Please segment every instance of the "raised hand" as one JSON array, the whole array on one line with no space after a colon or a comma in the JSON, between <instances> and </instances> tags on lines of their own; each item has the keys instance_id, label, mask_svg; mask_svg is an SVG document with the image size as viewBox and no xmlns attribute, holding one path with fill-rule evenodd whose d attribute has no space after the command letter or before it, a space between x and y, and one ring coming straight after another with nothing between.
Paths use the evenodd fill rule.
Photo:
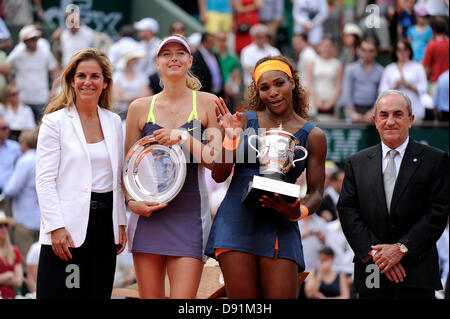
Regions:
<instances>
[{"instance_id":1,"label":"raised hand","mask_svg":"<svg viewBox=\"0 0 450 319\"><path fill-rule=\"evenodd\" d=\"M232 139L238 136L242 130L242 126L240 113L238 112L233 115L230 112L222 98L218 99L220 100L215 100L216 106L215 108L217 121L221 126L224 130L227 136Z\"/></svg>"}]
</instances>

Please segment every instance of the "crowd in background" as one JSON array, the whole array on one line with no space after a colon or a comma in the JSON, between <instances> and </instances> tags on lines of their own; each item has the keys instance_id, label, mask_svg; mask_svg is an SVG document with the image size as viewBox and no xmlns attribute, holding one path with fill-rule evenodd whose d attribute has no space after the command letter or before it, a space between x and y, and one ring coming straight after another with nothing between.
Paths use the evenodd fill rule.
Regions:
<instances>
[{"instance_id":1,"label":"crowd in background","mask_svg":"<svg viewBox=\"0 0 450 319\"><path fill-rule=\"evenodd\" d=\"M223 97L232 112L245 110L245 89L251 82L255 63L264 56L282 54L295 63L310 103L309 117L316 122L372 123L373 104L380 92L394 88L404 92L410 97L416 124L425 121L448 122L449 102L449 75L448 0L382 0L372 1L340 0L292 0L293 35L288 40L282 26L287 14L282 0L219 0L173 1L204 25L206 32L188 34L182 21L173 21L169 30L161 30L154 14L121 28L119 39L112 39L103 33L95 31L72 16L71 27L56 30L48 37L44 36L39 23L44 18L39 0L10 1L2 0L0 5L0 178L1 210L15 219L15 225L10 230L11 241L23 256L15 261L24 265L25 281L16 285L18 293L35 291L35 277L39 248L38 240L40 216L34 181L35 167L36 129L46 103L58 92L61 71L75 52L88 47L96 47L106 52L114 69L113 93L116 112L125 120L129 104L137 98L158 93L162 89L155 62L155 51L162 38L176 33L186 37L194 56L192 71L202 82L202 89ZM303 287L302 296L306 298L352 298L353 253L342 232L336 207L344 174L342 167L327 161L323 203L317 213L299 222L307 271L311 272L310 280ZM121 254L117 265L116 287L125 286L134 281L131 255ZM442 282L446 282L448 271L448 225L438 245L442 268ZM217 185L208 178L211 210L213 216L223 196L227 184ZM318 273L329 282L324 288L313 281ZM21 25L20 33L13 37L8 29L8 25ZM2 274L6 264L0 254L0 286L4 284ZM6 250L7 242L0 236L0 252ZM5 227L0 227L1 236Z\"/></svg>"}]
</instances>

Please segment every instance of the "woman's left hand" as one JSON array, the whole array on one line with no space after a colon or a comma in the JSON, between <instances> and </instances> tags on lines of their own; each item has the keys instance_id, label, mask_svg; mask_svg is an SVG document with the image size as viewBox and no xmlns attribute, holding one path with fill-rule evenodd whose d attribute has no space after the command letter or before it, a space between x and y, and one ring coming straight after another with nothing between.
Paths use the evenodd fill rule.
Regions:
<instances>
[{"instance_id":1,"label":"woman's left hand","mask_svg":"<svg viewBox=\"0 0 450 319\"><path fill-rule=\"evenodd\" d=\"M293 204L286 202L278 193L274 193L275 198L272 198L264 194L260 200L262 207L266 207L274 209L284 215L291 219L295 219L299 217L300 211L300 199L297 199Z\"/></svg>"},{"instance_id":2,"label":"woman's left hand","mask_svg":"<svg viewBox=\"0 0 450 319\"><path fill-rule=\"evenodd\" d=\"M182 140L181 138L183 133L183 129L177 129L161 128L163 129L154 130L153 135L158 143L162 145L169 146L170 146L174 145L178 143Z\"/></svg>"},{"instance_id":3,"label":"woman's left hand","mask_svg":"<svg viewBox=\"0 0 450 319\"><path fill-rule=\"evenodd\" d=\"M124 250L126 246L127 242L127 236L126 232L125 227L126 226L122 225L120 226L119 227L119 244L118 248L117 255L121 254Z\"/></svg>"}]
</instances>

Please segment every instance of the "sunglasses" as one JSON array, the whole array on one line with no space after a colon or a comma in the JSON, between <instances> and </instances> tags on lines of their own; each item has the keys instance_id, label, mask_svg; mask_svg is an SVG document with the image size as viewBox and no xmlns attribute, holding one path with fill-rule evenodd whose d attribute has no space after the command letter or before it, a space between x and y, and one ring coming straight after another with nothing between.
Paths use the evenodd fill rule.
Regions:
<instances>
[{"instance_id":1,"label":"sunglasses","mask_svg":"<svg viewBox=\"0 0 450 319\"><path fill-rule=\"evenodd\" d=\"M4 227L8 229L9 227L9 225L5 223L1 223L0 225L0 229Z\"/></svg>"}]
</instances>

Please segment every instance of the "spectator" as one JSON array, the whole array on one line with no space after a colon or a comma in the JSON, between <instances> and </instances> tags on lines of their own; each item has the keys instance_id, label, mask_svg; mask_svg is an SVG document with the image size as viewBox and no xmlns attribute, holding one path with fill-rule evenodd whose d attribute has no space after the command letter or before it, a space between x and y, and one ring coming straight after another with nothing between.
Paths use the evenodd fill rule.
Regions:
<instances>
[{"instance_id":1,"label":"spectator","mask_svg":"<svg viewBox=\"0 0 450 319\"><path fill-rule=\"evenodd\" d=\"M295 25L294 26L294 33L307 33L309 41L313 46L317 46L321 43L323 36L323 23L328 15L328 8L326 0L295 0L293 3L293 16Z\"/></svg>"},{"instance_id":2,"label":"spectator","mask_svg":"<svg viewBox=\"0 0 450 319\"><path fill-rule=\"evenodd\" d=\"M403 0L402 3L402 9L399 14L397 26L398 37L401 38L407 38L407 32L410 27L416 24L416 16L414 11L414 7L416 2L416 0Z\"/></svg>"},{"instance_id":3,"label":"spectator","mask_svg":"<svg viewBox=\"0 0 450 319\"><path fill-rule=\"evenodd\" d=\"M340 57L341 62L346 66L348 64L357 61L359 57L358 54L358 48L363 37L363 34L361 30L357 25L352 23L349 23L344 26L343 33L343 46L342 53Z\"/></svg>"},{"instance_id":4,"label":"spectator","mask_svg":"<svg viewBox=\"0 0 450 319\"><path fill-rule=\"evenodd\" d=\"M13 25L20 26L30 24L34 22L33 15L33 11L32 2L28 0L3 0L3 4L5 15L5 22L9 25Z\"/></svg>"},{"instance_id":5,"label":"spectator","mask_svg":"<svg viewBox=\"0 0 450 319\"><path fill-rule=\"evenodd\" d=\"M116 103L115 106L115 111L121 118L124 121L126 117L130 103L137 98L150 95L149 83L148 79L141 69L136 67L138 64L141 58L145 56L144 51L137 50L136 48L131 48L123 52L116 66L116 69L113 74L113 98Z\"/></svg>"},{"instance_id":6,"label":"spectator","mask_svg":"<svg viewBox=\"0 0 450 319\"><path fill-rule=\"evenodd\" d=\"M232 5L234 12L234 23L233 28L235 35L235 52L240 58L241 52L244 48L252 43L253 35L252 37L251 31L252 27L259 24L259 10L263 3L263 0L233 0ZM254 58L253 63L258 60L258 58ZM266 30L266 37L268 33Z\"/></svg>"},{"instance_id":7,"label":"spectator","mask_svg":"<svg viewBox=\"0 0 450 319\"><path fill-rule=\"evenodd\" d=\"M0 19L0 50L4 50L9 48L12 44L11 36L10 32L7 27L3 19L1 17Z\"/></svg>"},{"instance_id":8,"label":"spectator","mask_svg":"<svg viewBox=\"0 0 450 319\"><path fill-rule=\"evenodd\" d=\"M36 290L36 286L37 274L41 244L38 242L33 243L27 253L25 262L26 268L26 276L25 281L29 292L35 294Z\"/></svg>"},{"instance_id":9,"label":"spectator","mask_svg":"<svg viewBox=\"0 0 450 319\"><path fill-rule=\"evenodd\" d=\"M344 73L344 94L346 101L346 117L354 123L372 123L372 109L378 94L378 89L383 72L383 67L374 61L377 54L377 47L374 39L365 39L360 45L359 52L360 58L358 61L348 64Z\"/></svg>"},{"instance_id":10,"label":"spectator","mask_svg":"<svg viewBox=\"0 0 450 319\"><path fill-rule=\"evenodd\" d=\"M11 237L13 242L20 250L22 256L26 256L30 246L39 239L40 220L40 211L37 197L35 180L36 172L36 155L37 133L34 131L23 131L19 137L19 143L23 155L18 159L12 175L3 189L2 196L8 198L12 198L12 215L16 222L15 226L12 232Z\"/></svg>"},{"instance_id":11,"label":"spectator","mask_svg":"<svg viewBox=\"0 0 450 319\"><path fill-rule=\"evenodd\" d=\"M196 52L199 46L200 46L202 35L201 33L195 32L196 33L192 33L187 39L189 45L192 53Z\"/></svg>"},{"instance_id":12,"label":"spectator","mask_svg":"<svg viewBox=\"0 0 450 319\"><path fill-rule=\"evenodd\" d=\"M412 58L412 48L408 41L404 39L398 39L394 45L394 51L392 57L393 63L390 64L384 69L381 81L379 87L379 93L383 92L389 89L394 89L399 90L407 95L411 100L413 113L415 116L415 121L419 122L423 120L425 116L425 107L420 98L426 93L427 83L424 67L419 63L411 60Z\"/></svg>"},{"instance_id":13,"label":"spectator","mask_svg":"<svg viewBox=\"0 0 450 319\"><path fill-rule=\"evenodd\" d=\"M5 187L9 179L13 173L16 162L21 155L19 143L15 141L9 139L10 130L8 123L4 117L0 115L0 195ZM9 212L5 212L9 215Z\"/></svg>"},{"instance_id":14,"label":"spectator","mask_svg":"<svg viewBox=\"0 0 450 319\"><path fill-rule=\"evenodd\" d=\"M260 23L266 25L268 28L268 33L270 37L271 44L275 46L277 38L277 31L283 19L284 15L284 1L274 0L264 0L264 2L259 10L259 17Z\"/></svg>"},{"instance_id":15,"label":"spectator","mask_svg":"<svg viewBox=\"0 0 450 319\"><path fill-rule=\"evenodd\" d=\"M192 54L193 56L192 72L201 82L202 86L200 90L206 92L212 93L216 95L223 96L223 81L221 73L221 69L219 61L219 57L213 50L215 46L215 36L208 33L202 33L201 43L197 51Z\"/></svg>"},{"instance_id":16,"label":"spectator","mask_svg":"<svg viewBox=\"0 0 450 319\"><path fill-rule=\"evenodd\" d=\"M23 282L23 276L22 257L18 248L11 244L9 234L9 230L14 224L14 220L6 216L4 212L0 209L0 298L5 299L15 299L15 288L21 287Z\"/></svg>"},{"instance_id":17,"label":"spectator","mask_svg":"<svg viewBox=\"0 0 450 319\"><path fill-rule=\"evenodd\" d=\"M310 115L314 117L319 121L329 121L337 118L337 110L336 103L341 91L343 67L341 62L335 57L336 49L332 40L327 38L324 38L318 49L319 55L316 59L308 63L306 73L306 86L310 94L310 100L311 106L310 111Z\"/></svg>"},{"instance_id":18,"label":"spectator","mask_svg":"<svg viewBox=\"0 0 450 319\"><path fill-rule=\"evenodd\" d=\"M331 177L334 173L338 171L339 167L332 161L331 160L327 160L325 164L325 174L324 189L326 189L329 187L331 179Z\"/></svg>"},{"instance_id":19,"label":"spectator","mask_svg":"<svg viewBox=\"0 0 450 319\"><path fill-rule=\"evenodd\" d=\"M300 231L304 257L305 263L305 271L310 271L316 269L318 264L319 256L319 251L324 247L328 233L327 232L327 222L323 218L316 214L308 216L302 220L298 222L299 227Z\"/></svg>"},{"instance_id":20,"label":"spectator","mask_svg":"<svg viewBox=\"0 0 450 319\"><path fill-rule=\"evenodd\" d=\"M419 0L418 3L419 4L425 7L430 16L436 16L447 17L448 20L449 12L449 1L447 0Z\"/></svg>"},{"instance_id":21,"label":"spectator","mask_svg":"<svg viewBox=\"0 0 450 319\"><path fill-rule=\"evenodd\" d=\"M125 252L117 256L117 259L113 287L118 288L128 287L130 285L136 282L136 277L133 263L132 254L129 252Z\"/></svg>"},{"instance_id":22,"label":"spectator","mask_svg":"<svg viewBox=\"0 0 450 319\"><path fill-rule=\"evenodd\" d=\"M297 68L299 72L299 78L303 86L305 83L306 67L308 63L314 60L318 56L316 52L310 45L308 41L308 37L306 33L302 33L294 35L293 40L293 45L295 49L298 54L298 59Z\"/></svg>"},{"instance_id":23,"label":"spectator","mask_svg":"<svg viewBox=\"0 0 450 319\"><path fill-rule=\"evenodd\" d=\"M33 112L30 107L21 102L19 98L19 93L17 89L14 84L8 84L2 91L1 95L0 114L2 114L8 123L11 133L11 139L17 140L21 131L26 130L33 130L36 126L34 117Z\"/></svg>"},{"instance_id":24,"label":"spectator","mask_svg":"<svg viewBox=\"0 0 450 319\"><path fill-rule=\"evenodd\" d=\"M396 9L397 5L397 0L377 0L376 2L380 9L379 14L377 14L371 10L365 11L364 15L360 20L358 24L365 38L374 38L377 40L379 53L390 53L392 49L392 45L391 41L397 37L397 13Z\"/></svg>"},{"instance_id":25,"label":"spectator","mask_svg":"<svg viewBox=\"0 0 450 319\"><path fill-rule=\"evenodd\" d=\"M184 23L181 21L175 21L170 25L168 37L169 36L176 34L179 34L184 36L185 37L187 36L186 31L186 29Z\"/></svg>"},{"instance_id":26,"label":"spectator","mask_svg":"<svg viewBox=\"0 0 450 319\"><path fill-rule=\"evenodd\" d=\"M266 26L261 24L257 24L250 29L250 33L254 42L242 49L240 59L243 70L243 80L246 87L250 85L253 79L253 75L254 67L256 62L263 57L268 56L275 56L280 54L279 50L268 43L268 30Z\"/></svg>"},{"instance_id":27,"label":"spectator","mask_svg":"<svg viewBox=\"0 0 450 319\"><path fill-rule=\"evenodd\" d=\"M144 51L145 55L140 61L138 68L142 71L144 75L148 78L152 75L157 72L155 60L155 52L161 40L156 35L159 31L159 24L155 19L151 18L144 18L133 25L138 31L138 35L141 40L140 45L141 43L142 48L140 49ZM121 54L125 53L123 50Z\"/></svg>"},{"instance_id":28,"label":"spectator","mask_svg":"<svg viewBox=\"0 0 450 319\"><path fill-rule=\"evenodd\" d=\"M413 60L419 62L423 60L425 49L428 42L433 39L433 35L431 27L428 25L426 17L428 13L424 7L418 7L415 11L417 19L417 23L409 28L408 27L407 36L408 40L411 44L413 51Z\"/></svg>"},{"instance_id":29,"label":"spectator","mask_svg":"<svg viewBox=\"0 0 450 319\"><path fill-rule=\"evenodd\" d=\"M108 56L112 66L114 67L117 63L121 56L123 50L127 50L131 47L139 48L140 44L134 39L135 29L129 25L125 25L121 27L119 34L119 40L110 46L108 53Z\"/></svg>"},{"instance_id":30,"label":"spectator","mask_svg":"<svg viewBox=\"0 0 450 319\"><path fill-rule=\"evenodd\" d=\"M216 46L218 54L219 60L220 68L222 72L222 77L224 85L225 96L224 97L225 101L228 106L229 110L234 114L235 110L235 100L241 91L242 78L241 73L241 68L239 60L227 49L227 33L224 31L219 31L216 36Z\"/></svg>"},{"instance_id":31,"label":"spectator","mask_svg":"<svg viewBox=\"0 0 450 319\"><path fill-rule=\"evenodd\" d=\"M423 61L428 80L430 84L429 94L434 95L436 87L436 82L439 76L444 72L449 69L449 38L447 34L448 27L446 21L441 17L433 17L430 22L433 33L434 39L427 44Z\"/></svg>"},{"instance_id":32,"label":"spectator","mask_svg":"<svg viewBox=\"0 0 450 319\"><path fill-rule=\"evenodd\" d=\"M355 20L355 0L343 0L342 2L341 0L343 11L343 19L342 23L344 24L349 23L353 23Z\"/></svg>"},{"instance_id":33,"label":"spectator","mask_svg":"<svg viewBox=\"0 0 450 319\"><path fill-rule=\"evenodd\" d=\"M349 287L347 281L346 276L340 272L336 271L332 267L334 260L334 253L332 249L328 247L323 247L319 253L319 259L317 269L312 270L305 284L305 294L307 298L314 299L349 299L350 295Z\"/></svg>"},{"instance_id":34,"label":"spectator","mask_svg":"<svg viewBox=\"0 0 450 319\"><path fill-rule=\"evenodd\" d=\"M36 122L39 120L44 107L47 103L50 95L49 88L49 71L51 74L50 78L53 80L57 79L59 74L59 67L55 58L49 49L44 45L39 45L38 40L41 36L42 32L33 25L27 25L21 29L19 35L20 39L25 45L18 44L8 56L7 61L11 68L12 72L15 76L16 87L19 89L19 97L22 102L32 108Z\"/></svg>"},{"instance_id":35,"label":"spectator","mask_svg":"<svg viewBox=\"0 0 450 319\"><path fill-rule=\"evenodd\" d=\"M73 55L79 51L84 49L89 48L94 46L95 31L90 28L81 22L79 15L72 14L68 13L66 16L65 21L69 22L70 27L63 30L56 30L56 35L54 32L53 38L58 36L58 33L60 33L60 37L61 51L62 56L61 63L62 67L65 67L68 63ZM71 21L67 21L68 18L73 20Z\"/></svg>"},{"instance_id":36,"label":"spectator","mask_svg":"<svg viewBox=\"0 0 450 319\"><path fill-rule=\"evenodd\" d=\"M232 27L233 19L232 11L231 0L203 0L206 1L206 20L204 23L206 31L211 34L215 35L219 30L223 30L228 33L232 31Z\"/></svg>"},{"instance_id":37,"label":"spectator","mask_svg":"<svg viewBox=\"0 0 450 319\"><path fill-rule=\"evenodd\" d=\"M328 14L327 18L323 21L323 34L327 37L332 38L335 43L335 46L340 50L342 42L341 41L341 36L343 28L343 10L341 5L338 0L327 0L328 10Z\"/></svg>"},{"instance_id":38,"label":"spectator","mask_svg":"<svg viewBox=\"0 0 450 319\"><path fill-rule=\"evenodd\" d=\"M333 249L335 255L335 259L333 265L333 269L346 275L348 280L349 284L353 284L353 274L354 270L353 263L354 253L345 236L343 232L341 224L339 219L336 219L327 223L327 234L326 241L325 245Z\"/></svg>"},{"instance_id":39,"label":"spectator","mask_svg":"<svg viewBox=\"0 0 450 319\"><path fill-rule=\"evenodd\" d=\"M437 112L437 117L439 121L448 122L449 120L449 69L443 73L441 75L438 79L436 92L434 96L434 105Z\"/></svg>"},{"instance_id":40,"label":"spectator","mask_svg":"<svg viewBox=\"0 0 450 319\"><path fill-rule=\"evenodd\" d=\"M342 186L342 182L344 177L344 171L341 169L339 169L331 175L330 181L330 185L325 189L324 196L322 200L321 205L317 212L318 215L328 222L332 221L337 219L337 213L336 206L338 201Z\"/></svg>"}]
</instances>

